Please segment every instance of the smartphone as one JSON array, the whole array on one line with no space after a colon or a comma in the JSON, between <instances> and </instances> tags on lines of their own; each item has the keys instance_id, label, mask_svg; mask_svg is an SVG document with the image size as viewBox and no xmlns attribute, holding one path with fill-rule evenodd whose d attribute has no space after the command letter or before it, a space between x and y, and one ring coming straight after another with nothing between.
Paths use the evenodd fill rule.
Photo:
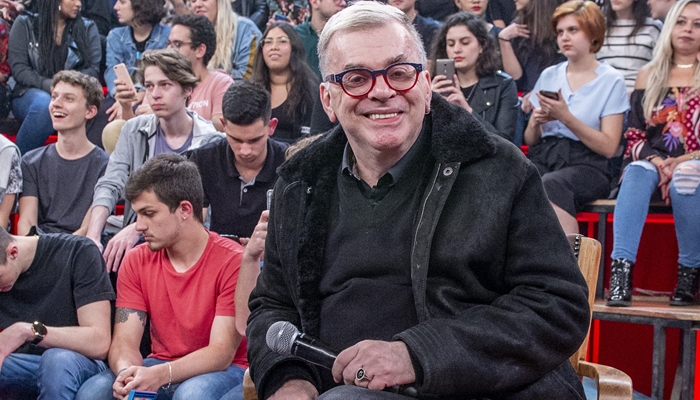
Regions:
<instances>
[{"instance_id":1,"label":"smartphone","mask_svg":"<svg viewBox=\"0 0 700 400\"><path fill-rule=\"evenodd\" d=\"M285 22L287 21L287 17L284 15L279 13L274 15L274 20L276 21Z\"/></svg>"},{"instance_id":2,"label":"smartphone","mask_svg":"<svg viewBox=\"0 0 700 400\"><path fill-rule=\"evenodd\" d=\"M128 400L143 400L154 399L158 396L156 392L147 391L131 390L129 394Z\"/></svg>"},{"instance_id":3,"label":"smartphone","mask_svg":"<svg viewBox=\"0 0 700 400\"><path fill-rule=\"evenodd\" d=\"M124 63L119 63L113 67L115 73L117 78L122 81L126 83L134 92L136 92L135 87L133 83L126 67Z\"/></svg>"},{"instance_id":4,"label":"smartphone","mask_svg":"<svg viewBox=\"0 0 700 400\"><path fill-rule=\"evenodd\" d=\"M230 234L221 234L218 236L232 240L240 244L240 238L238 235Z\"/></svg>"},{"instance_id":5,"label":"smartphone","mask_svg":"<svg viewBox=\"0 0 700 400\"><path fill-rule=\"evenodd\" d=\"M271 205L272 197L274 191L273 189L269 189L267 192L267 210L270 210Z\"/></svg>"},{"instance_id":6,"label":"smartphone","mask_svg":"<svg viewBox=\"0 0 700 400\"><path fill-rule=\"evenodd\" d=\"M448 80L454 85L455 66L453 59L436 59L436 75L445 75Z\"/></svg>"},{"instance_id":7,"label":"smartphone","mask_svg":"<svg viewBox=\"0 0 700 400\"><path fill-rule=\"evenodd\" d=\"M543 96L554 100L559 100L559 96L558 92L542 90L541 89L539 93Z\"/></svg>"}]
</instances>

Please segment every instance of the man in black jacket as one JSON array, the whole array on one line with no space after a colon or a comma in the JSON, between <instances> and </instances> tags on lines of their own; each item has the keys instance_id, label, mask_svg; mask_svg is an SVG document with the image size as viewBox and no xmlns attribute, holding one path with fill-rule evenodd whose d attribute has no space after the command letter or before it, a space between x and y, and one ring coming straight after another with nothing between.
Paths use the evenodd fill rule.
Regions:
<instances>
[{"instance_id":1,"label":"man in black jacket","mask_svg":"<svg viewBox=\"0 0 700 400\"><path fill-rule=\"evenodd\" d=\"M374 399L401 399L405 396L381 390L410 384L421 399L583 399L583 389L568 359L586 335L589 316L586 286L571 250L545 194L537 171L516 147L489 133L467 112L432 94L420 38L404 14L392 7L373 2L358 2L330 18L319 40L320 65L326 79L320 90L325 112L340 125L281 166L270 213L264 265L249 303L251 312L247 332L251 372L260 399ZM340 353L329 372L297 358L272 352L264 342L269 326L278 321L286 321Z\"/></svg>"}]
</instances>

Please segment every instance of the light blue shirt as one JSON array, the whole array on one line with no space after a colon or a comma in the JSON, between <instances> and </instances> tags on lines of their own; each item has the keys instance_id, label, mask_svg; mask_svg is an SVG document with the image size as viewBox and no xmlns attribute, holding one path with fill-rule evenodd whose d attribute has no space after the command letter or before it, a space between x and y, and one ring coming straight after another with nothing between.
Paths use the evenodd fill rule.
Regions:
<instances>
[{"instance_id":1,"label":"light blue shirt","mask_svg":"<svg viewBox=\"0 0 700 400\"><path fill-rule=\"evenodd\" d=\"M584 85L575 92L572 91L566 78L566 72L568 60L559 64L549 67L542 72L534 87L530 100L534 108L540 108L539 101L535 93L544 90L556 92L561 89L563 98L572 114L588 126L600 131L601 123L601 118L610 115L625 113L631 109L625 85L624 75L606 63L601 62L595 71L597 77ZM554 137L567 138L577 141L581 140L560 121L549 121L542 126L543 131L542 137Z\"/></svg>"}]
</instances>

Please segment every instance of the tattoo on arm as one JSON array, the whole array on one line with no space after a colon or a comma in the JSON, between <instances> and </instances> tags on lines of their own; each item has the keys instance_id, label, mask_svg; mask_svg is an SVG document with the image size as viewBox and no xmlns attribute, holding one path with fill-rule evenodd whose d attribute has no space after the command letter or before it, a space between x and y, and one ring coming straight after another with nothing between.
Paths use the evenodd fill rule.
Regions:
<instances>
[{"instance_id":1,"label":"tattoo on arm","mask_svg":"<svg viewBox=\"0 0 700 400\"><path fill-rule=\"evenodd\" d=\"M123 323L127 321L129 317L129 314L136 313L136 314L144 327L146 325L146 321L147 313L143 311L139 310L132 309L126 308L116 308L115 315L115 323Z\"/></svg>"}]
</instances>

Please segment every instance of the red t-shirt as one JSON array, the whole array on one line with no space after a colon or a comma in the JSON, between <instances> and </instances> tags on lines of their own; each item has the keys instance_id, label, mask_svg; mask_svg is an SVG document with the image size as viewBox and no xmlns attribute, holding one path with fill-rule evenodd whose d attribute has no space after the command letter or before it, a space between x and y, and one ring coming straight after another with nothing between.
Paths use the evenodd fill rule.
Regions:
<instances>
[{"instance_id":1,"label":"red t-shirt","mask_svg":"<svg viewBox=\"0 0 700 400\"><path fill-rule=\"evenodd\" d=\"M134 309L147 312L151 321L150 330L152 343L151 347L152 353L148 356L164 360L175 360L207 346L209 342L212 324L215 316L235 316L234 296L243 250L239 244L231 240L220 237L217 233L209 232L210 237L204 252L196 264L184 273L176 272L169 259L165 250L154 252L149 249L146 244L139 245L125 255L119 273L117 285L117 307ZM247 343L244 339L239 346L232 363L244 368L248 366L246 355Z\"/></svg>"}]
</instances>

